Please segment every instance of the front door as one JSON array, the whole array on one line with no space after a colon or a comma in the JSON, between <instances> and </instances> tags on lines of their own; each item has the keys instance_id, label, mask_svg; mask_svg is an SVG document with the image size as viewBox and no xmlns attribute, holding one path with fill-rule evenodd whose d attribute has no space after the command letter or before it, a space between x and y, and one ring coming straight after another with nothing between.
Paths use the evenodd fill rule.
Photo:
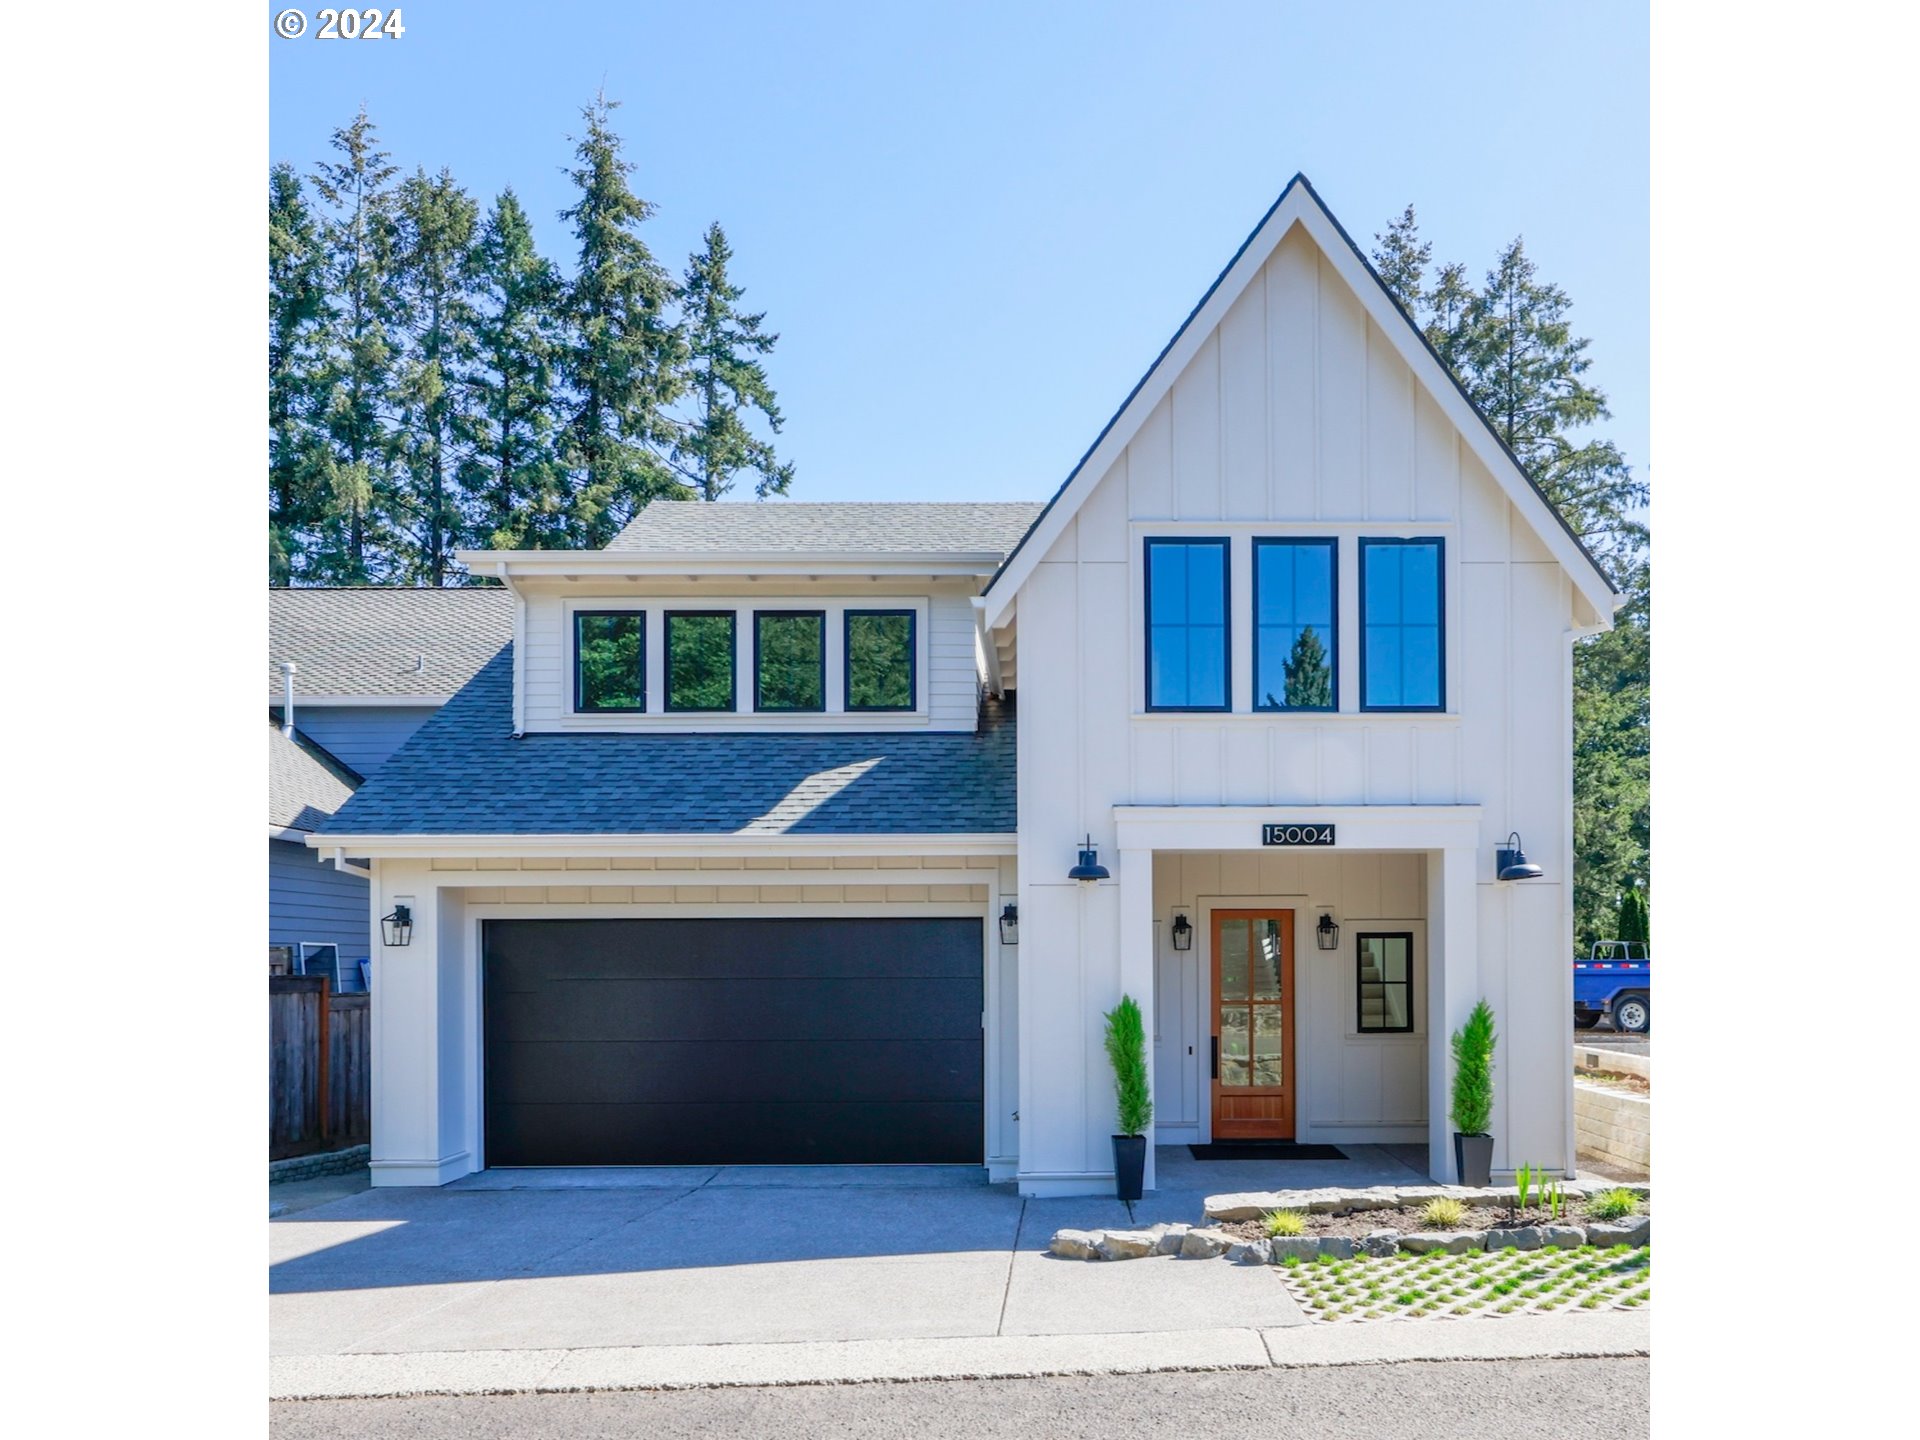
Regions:
<instances>
[{"instance_id":1,"label":"front door","mask_svg":"<svg viewBox=\"0 0 1920 1440\"><path fill-rule=\"evenodd\" d=\"M1295 1133L1293 1037L1294 958L1292 910L1216 910L1212 912L1212 1136L1216 1139L1291 1139Z\"/></svg>"}]
</instances>

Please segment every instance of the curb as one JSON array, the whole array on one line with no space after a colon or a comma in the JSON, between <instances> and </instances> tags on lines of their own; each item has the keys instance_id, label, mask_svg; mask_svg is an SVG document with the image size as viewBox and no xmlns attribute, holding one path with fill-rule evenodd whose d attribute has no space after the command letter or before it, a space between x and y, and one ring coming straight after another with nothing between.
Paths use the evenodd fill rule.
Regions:
<instances>
[{"instance_id":1,"label":"curb","mask_svg":"<svg viewBox=\"0 0 1920 1440\"><path fill-rule=\"evenodd\" d=\"M1010 1336L547 1350L279 1356L270 1361L270 1400L310 1400L996 1379L1388 1364L1421 1361L1626 1357L1648 1355L1649 1315L1642 1312L1433 1320L1086 1335Z\"/></svg>"}]
</instances>

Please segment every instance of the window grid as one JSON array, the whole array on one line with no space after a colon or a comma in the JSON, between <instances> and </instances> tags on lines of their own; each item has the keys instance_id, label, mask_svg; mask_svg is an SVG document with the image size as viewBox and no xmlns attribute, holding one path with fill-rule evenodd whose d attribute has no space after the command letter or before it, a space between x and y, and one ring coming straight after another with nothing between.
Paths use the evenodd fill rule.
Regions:
<instances>
[{"instance_id":1,"label":"window grid","mask_svg":"<svg viewBox=\"0 0 1920 1440\"><path fill-rule=\"evenodd\" d=\"M1257 711L1337 711L1339 698L1338 629L1338 540L1332 538L1256 537L1252 540L1253 594L1253 708ZM1314 677L1287 674L1301 633L1312 628L1324 651L1324 703L1293 703L1321 689ZM1280 647L1269 654L1268 637L1278 638ZM1324 590L1319 595L1319 565L1324 564ZM1269 558L1275 573L1269 577Z\"/></svg>"},{"instance_id":2,"label":"window grid","mask_svg":"<svg viewBox=\"0 0 1920 1440\"><path fill-rule=\"evenodd\" d=\"M1446 694L1445 639L1445 542L1437 537L1415 538L1363 538L1359 539L1361 710L1442 712Z\"/></svg>"},{"instance_id":3,"label":"window grid","mask_svg":"<svg viewBox=\"0 0 1920 1440\"><path fill-rule=\"evenodd\" d=\"M1145 688L1148 711L1224 712L1231 710L1231 560L1228 540L1220 536L1145 539L1144 543ZM1162 558L1166 568L1158 586L1166 618L1156 618L1156 558ZM1214 610L1212 567L1218 565L1218 611ZM1203 555L1209 557L1196 572L1193 561ZM1217 694L1219 700L1195 699L1196 688L1204 698Z\"/></svg>"},{"instance_id":4,"label":"window grid","mask_svg":"<svg viewBox=\"0 0 1920 1440\"><path fill-rule=\"evenodd\" d=\"M1413 1029L1413 992L1412 971L1413 937L1412 932L1372 932L1359 934L1356 943L1356 1029L1363 1034L1411 1033ZM1397 951L1399 979L1390 978ZM1400 1023L1392 1023L1397 1014Z\"/></svg>"}]
</instances>

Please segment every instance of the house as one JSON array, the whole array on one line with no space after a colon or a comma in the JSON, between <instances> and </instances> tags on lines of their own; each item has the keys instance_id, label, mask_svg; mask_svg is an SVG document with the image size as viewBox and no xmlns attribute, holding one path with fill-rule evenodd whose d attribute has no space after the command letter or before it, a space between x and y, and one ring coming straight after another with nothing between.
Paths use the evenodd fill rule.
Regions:
<instances>
[{"instance_id":1,"label":"house","mask_svg":"<svg viewBox=\"0 0 1920 1440\"><path fill-rule=\"evenodd\" d=\"M511 632L512 597L494 587L435 590L360 587L269 590L269 946L299 954L300 944L335 944L342 963L369 956L368 881L359 866L339 867L305 844L307 837L504 644Z\"/></svg>"},{"instance_id":2,"label":"house","mask_svg":"<svg viewBox=\"0 0 1920 1440\"><path fill-rule=\"evenodd\" d=\"M378 948L375 993L374 1181L434 1185L490 1165L967 1161L1035 1196L1110 1188L1113 1103L1101 1018L1125 992L1146 1011L1160 1143L1236 1138L1425 1145L1434 1177L1452 1177L1446 1035L1483 995L1499 1016L1494 1167L1575 1163L1565 1023L1571 1001L1571 642L1609 626L1616 592L1444 370L1304 178L1295 177L1051 499L1042 504L652 504L602 552L469 552L462 560L512 593L512 639L307 842L324 854L368 857L372 912L409 919L407 942ZM1509 853L1523 847L1540 875L1516 880Z\"/></svg>"}]
</instances>

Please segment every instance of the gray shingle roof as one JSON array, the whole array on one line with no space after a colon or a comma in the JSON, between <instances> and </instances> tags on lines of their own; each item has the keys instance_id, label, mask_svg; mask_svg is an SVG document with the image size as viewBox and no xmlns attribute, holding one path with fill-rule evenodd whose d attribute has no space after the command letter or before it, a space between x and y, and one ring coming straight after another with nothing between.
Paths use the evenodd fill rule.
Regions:
<instances>
[{"instance_id":1,"label":"gray shingle roof","mask_svg":"<svg viewBox=\"0 0 1920 1440\"><path fill-rule=\"evenodd\" d=\"M268 703L278 705L284 696L280 662L296 661L296 715L299 695L364 696L374 700L437 699L460 690L512 635L512 595L500 587L423 588L274 588L269 591L270 630Z\"/></svg>"},{"instance_id":2,"label":"gray shingle roof","mask_svg":"<svg viewBox=\"0 0 1920 1440\"><path fill-rule=\"evenodd\" d=\"M1011 705L989 703L978 732L537 734L511 737L511 644L507 645L379 770L323 829L330 835L570 834L849 835L932 833L1007 834L1015 830L1015 725Z\"/></svg>"},{"instance_id":3,"label":"gray shingle roof","mask_svg":"<svg viewBox=\"0 0 1920 1440\"><path fill-rule=\"evenodd\" d=\"M1043 507L1039 502L747 502L655 501L643 509L608 546L608 550L677 553L728 552L769 553L852 552L895 553L952 552L1006 554L1014 548Z\"/></svg>"},{"instance_id":4,"label":"gray shingle roof","mask_svg":"<svg viewBox=\"0 0 1920 1440\"><path fill-rule=\"evenodd\" d=\"M358 777L313 743L287 737L278 725L269 724L269 827L315 831L352 796Z\"/></svg>"}]
</instances>

